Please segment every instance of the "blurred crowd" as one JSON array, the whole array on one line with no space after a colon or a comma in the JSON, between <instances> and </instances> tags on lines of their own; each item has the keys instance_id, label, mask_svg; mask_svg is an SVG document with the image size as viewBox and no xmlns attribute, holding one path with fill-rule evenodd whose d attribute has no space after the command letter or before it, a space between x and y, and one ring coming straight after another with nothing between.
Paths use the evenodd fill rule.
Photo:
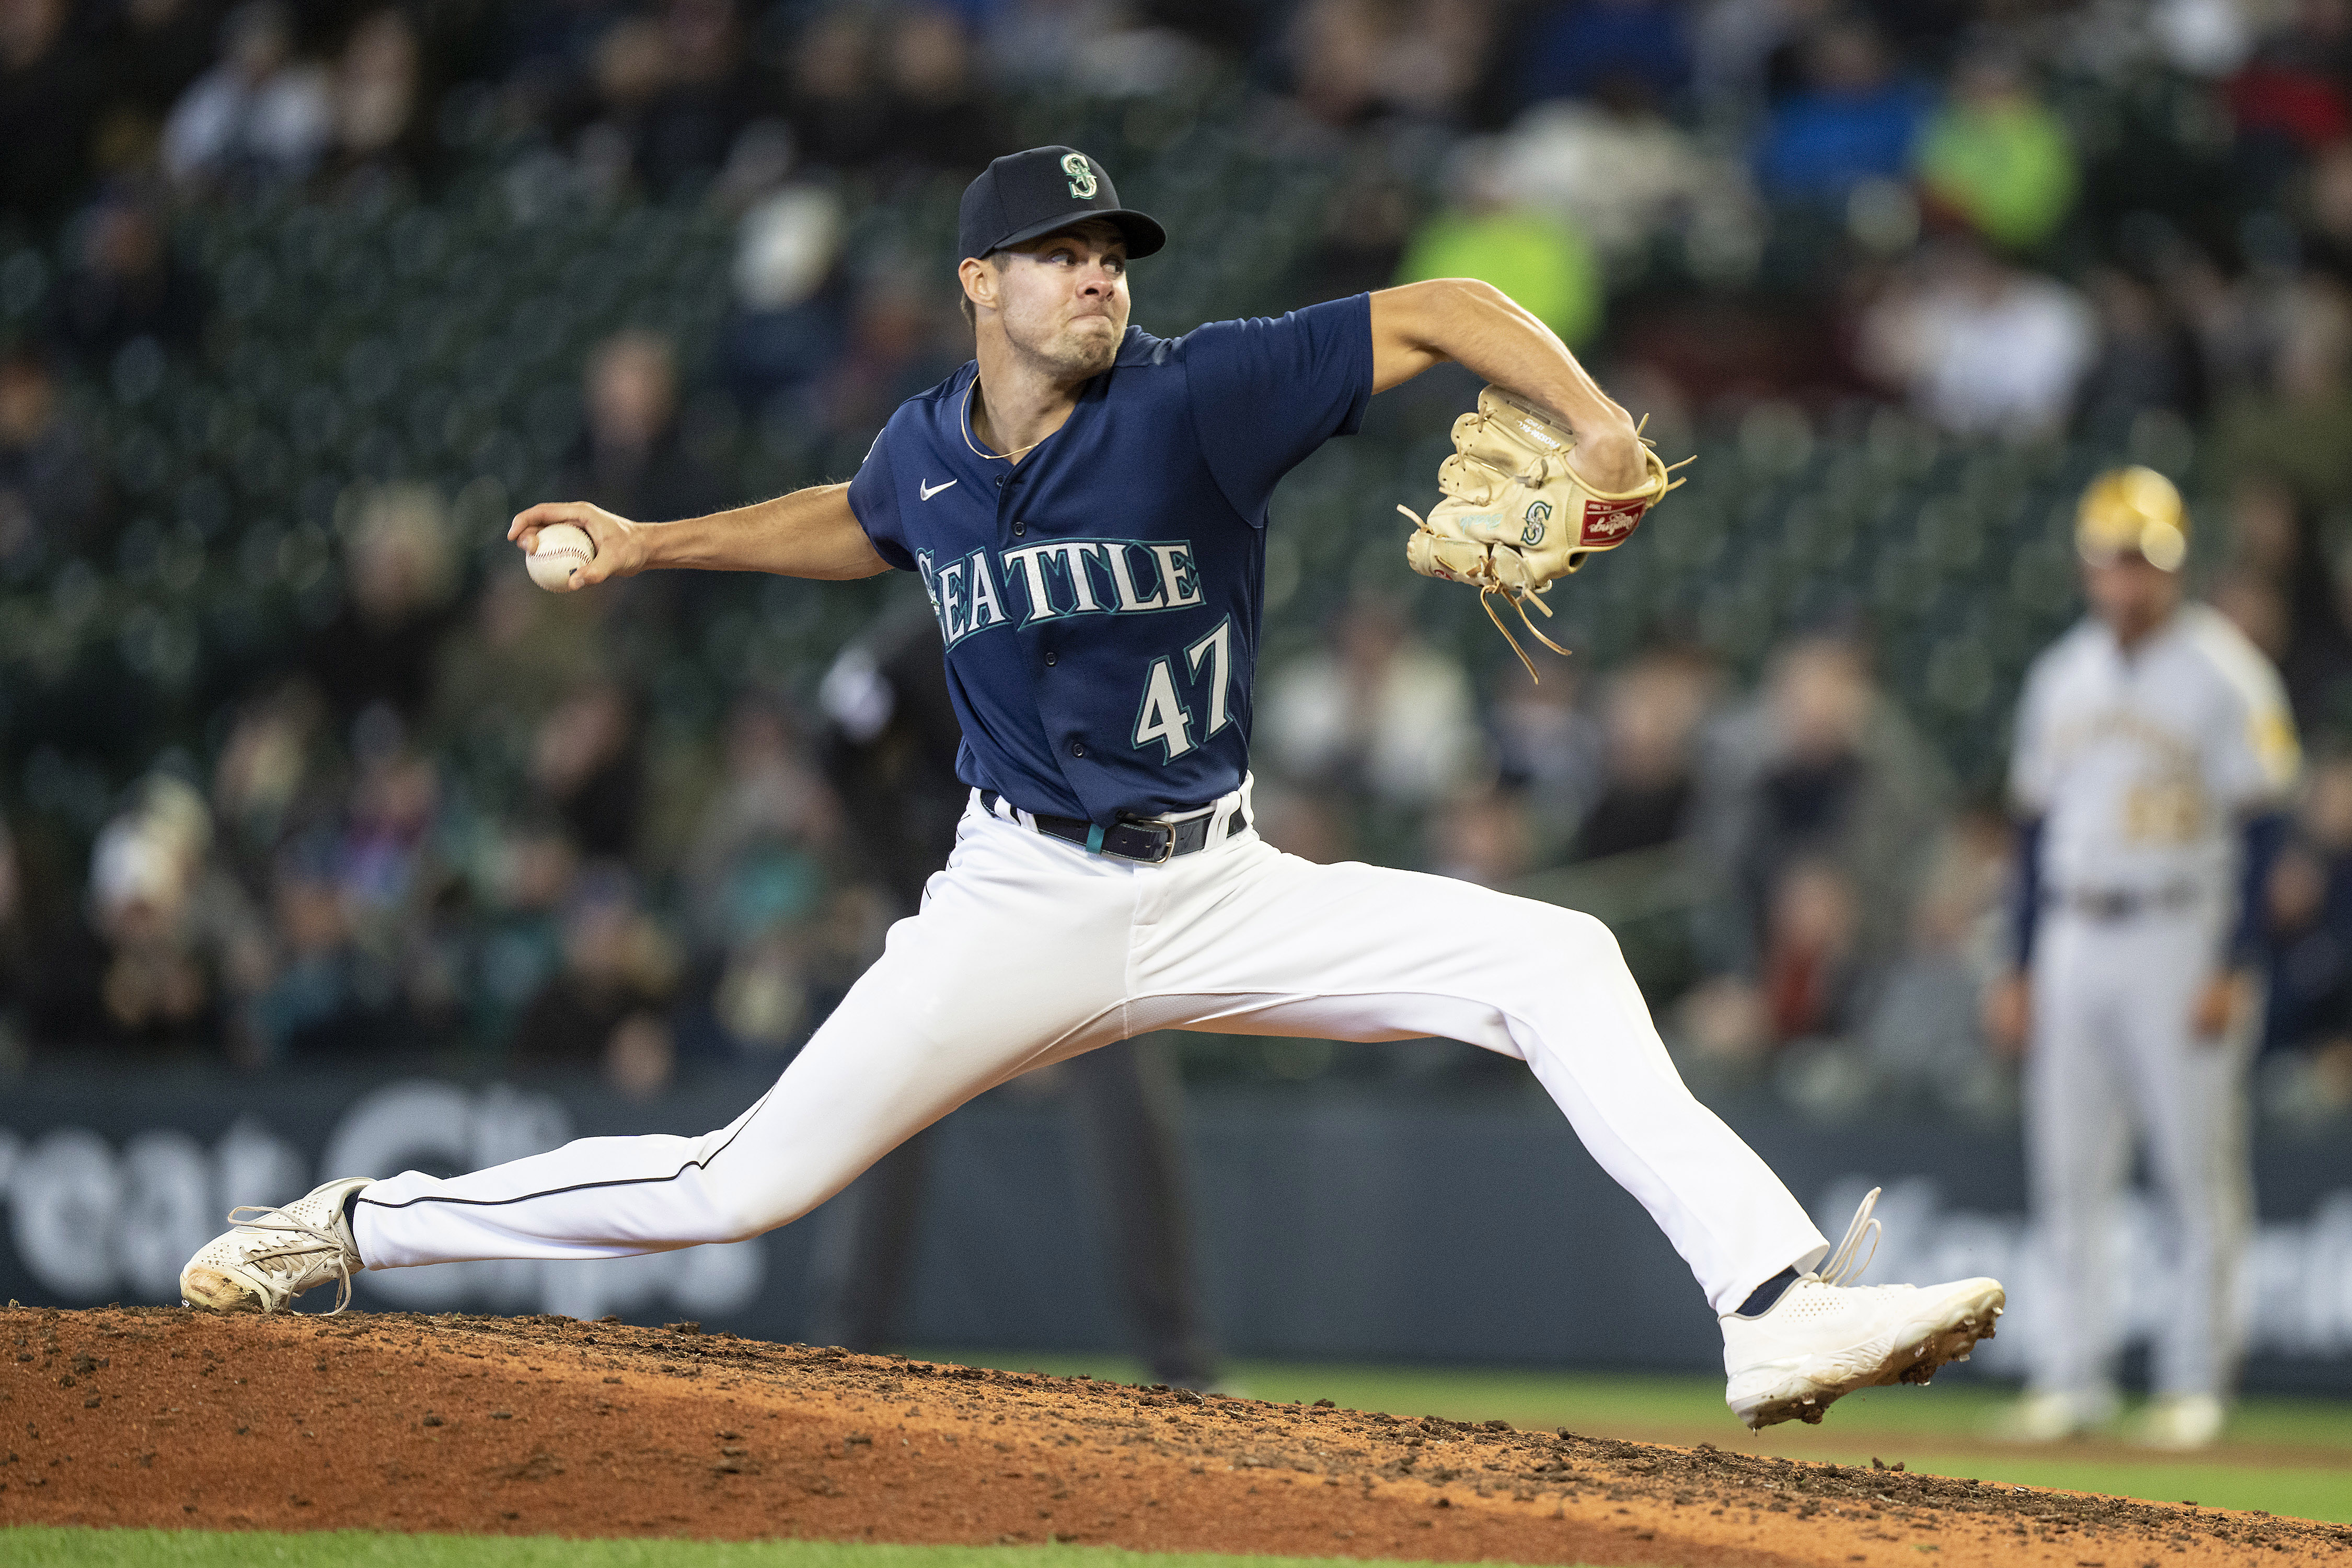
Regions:
<instances>
[{"instance_id":1,"label":"blurred crowd","mask_svg":"<svg viewBox=\"0 0 2352 1568\"><path fill-rule=\"evenodd\" d=\"M1856 3L1814 0L0 0L0 1058L102 1047L265 1063L593 1068L623 1093L653 1094L684 1071L791 1050L861 968L913 894L859 811L884 729L856 661L902 632L888 586L829 598L683 575L562 600L536 593L494 538L507 505L562 494L647 519L688 515L848 469L890 409L969 356L947 268L954 195L986 157L1037 141L1081 141L1178 234L1168 260L1138 268L1138 319L1160 331L1428 276L1484 276L1550 323L1705 476L1896 472L1874 434L1837 469L1832 433L1899 428L2061 472L2075 452L2126 449L2182 476L2197 507L2199 581L2284 671L2315 764L2298 840L2269 889L2280 1103L2352 1103L2352 5L2337 0ZM2063 554L2009 564L1970 534L1918 559L2034 610L1999 657L1896 676L1886 604L1802 592L1852 564L1854 531L1933 535L1858 481L1830 502L1712 500L1721 530L1793 540L1790 610L1745 637L1681 610L1633 616L1538 683L1437 628L1384 535L1307 595L1280 541L1255 746L1268 837L1311 858L1365 857L1580 901L1611 918L1694 1070L1760 1078L1829 1108L1897 1087L1967 1110L2005 1104L2009 1076L1978 1038L1975 995L1996 967L2006 831L1984 750L2011 700L2000 679L2070 614ZM1385 449L1428 453L1465 389L1420 384L1375 416ZM626 265L582 264L534 221L580 209L643 241ZM1278 1078L1391 1069L1280 1042L1245 1068ZM723 266L696 275L644 230L708 233ZM332 213L394 214L347 255L320 239ZM331 370L299 370L303 337L333 342ZM1980 605L1937 635L1988 642ZM201 381L213 400L174 420L171 400ZM79 673L101 640L112 684Z\"/></svg>"}]
</instances>

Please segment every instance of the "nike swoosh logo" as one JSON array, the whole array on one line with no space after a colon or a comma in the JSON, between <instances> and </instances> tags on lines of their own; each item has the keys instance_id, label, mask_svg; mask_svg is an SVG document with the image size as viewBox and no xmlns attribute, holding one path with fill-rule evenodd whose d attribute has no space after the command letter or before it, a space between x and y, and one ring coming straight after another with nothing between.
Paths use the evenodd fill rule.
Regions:
<instances>
[{"instance_id":1,"label":"nike swoosh logo","mask_svg":"<svg viewBox=\"0 0 2352 1568\"><path fill-rule=\"evenodd\" d=\"M922 500L926 501L940 492L960 482L952 479L935 486L919 480L919 489Z\"/></svg>"}]
</instances>

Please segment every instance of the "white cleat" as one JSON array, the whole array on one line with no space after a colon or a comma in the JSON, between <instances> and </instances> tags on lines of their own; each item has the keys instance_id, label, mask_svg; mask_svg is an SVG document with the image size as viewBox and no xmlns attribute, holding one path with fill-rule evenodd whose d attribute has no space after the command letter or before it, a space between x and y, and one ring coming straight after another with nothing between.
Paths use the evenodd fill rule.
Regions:
<instances>
[{"instance_id":1,"label":"white cleat","mask_svg":"<svg viewBox=\"0 0 2352 1568\"><path fill-rule=\"evenodd\" d=\"M2228 1420L2228 1408L2222 1400L2211 1394L2161 1395L2152 1400L2133 1425L2132 1440L2142 1447L2175 1450L2208 1447L2219 1438Z\"/></svg>"},{"instance_id":2,"label":"white cleat","mask_svg":"<svg viewBox=\"0 0 2352 1568\"><path fill-rule=\"evenodd\" d=\"M184 1305L222 1311L268 1312L285 1309L294 1297L331 1279L339 1283L338 1299L329 1316L346 1308L352 1294L351 1276L364 1268L343 1208L348 1194L371 1184L363 1177L330 1181L283 1208L239 1206L227 1215L232 1228L198 1251L181 1272Z\"/></svg>"},{"instance_id":3,"label":"white cleat","mask_svg":"<svg viewBox=\"0 0 2352 1568\"><path fill-rule=\"evenodd\" d=\"M1905 1382L1926 1384L1944 1363L1966 1360L1979 1340L1993 1337L1996 1321L2005 1308L2005 1291L1997 1280L1981 1278L1927 1287L1851 1285L1869 1262L1853 1257L1864 1238L1874 1240L1881 1227L1870 1215L1880 1193L1874 1188L1864 1200L1845 1237L1820 1270L1801 1276L1759 1317L1722 1314L1728 1406L1752 1430L1792 1419L1817 1424L1833 1401L1857 1389Z\"/></svg>"},{"instance_id":4,"label":"white cleat","mask_svg":"<svg viewBox=\"0 0 2352 1568\"><path fill-rule=\"evenodd\" d=\"M2020 1443L2054 1443L2105 1426L2116 1415L2118 1402L2111 1390L2029 1392L2000 1411L1988 1426L1987 1435L1998 1440Z\"/></svg>"}]
</instances>

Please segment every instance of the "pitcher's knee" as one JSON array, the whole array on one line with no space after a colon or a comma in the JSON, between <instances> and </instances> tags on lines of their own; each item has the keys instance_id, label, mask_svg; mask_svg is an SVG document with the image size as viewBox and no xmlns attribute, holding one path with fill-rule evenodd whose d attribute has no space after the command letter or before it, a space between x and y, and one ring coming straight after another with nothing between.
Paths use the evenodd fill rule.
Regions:
<instances>
[{"instance_id":1,"label":"pitcher's knee","mask_svg":"<svg viewBox=\"0 0 2352 1568\"><path fill-rule=\"evenodd\" d=\"M781 1186L738 1186L723 1182L710 1182L705 1193L705 1208L713 1242L732 1242L755 1238L805 1215L831 1194L815 1193L797 1183Z\"/></svg>"},{"instance_id":2,"label":"pitcher's knee","mask_svg":"<svg viewBox=\"0 0 2352 1568\"><path fill-rule=\"evenodd\" d=\"M1553 910L1536 936L1540 951L1558 964L1573 965L1588 973L1614 973L1626 969L1620 944L1609 927L1594 916L1575 910Z\"/></svg>"}]
</instances>

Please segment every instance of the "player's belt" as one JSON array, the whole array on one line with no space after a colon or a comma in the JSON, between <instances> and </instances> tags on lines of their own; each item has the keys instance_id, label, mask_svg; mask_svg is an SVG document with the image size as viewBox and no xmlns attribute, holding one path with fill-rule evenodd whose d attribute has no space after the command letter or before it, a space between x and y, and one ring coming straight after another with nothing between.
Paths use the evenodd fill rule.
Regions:
<instances>
[{"instance_id":1,"label":"player's belt","mask_svg":"<svg viewBox=\"0 0 2352 1568\"><path fill-rule=\"evenodd\" d=\"M2153 889L2071 889L2059 893L2052 901L2070 911L2095 921L2122 921L2151 913L2174 912L2192 908L2200 901L2199 889L2186 883Z\"/></svg>"},{"instance_id":2,"label":"player's belt","mask_svg":"<svg viewBox=\"0 0 2352 1568\"><path fill-rule=\"evenodd\" d=\"M1016 820L1031 825L1040 833L1067 841L1096 854L1145 865L1155 865L1209 847L1217 817L1214 805L1168 814L1172 820L1123 820L1106 826L1085 820L1022 812ZM1230 837L1247 825L1238 806L1230 816L1223 837ZM1001 797L996 792L984 790L979 795L983 809L994 816Z\"/></svg>"}]
</instances>

